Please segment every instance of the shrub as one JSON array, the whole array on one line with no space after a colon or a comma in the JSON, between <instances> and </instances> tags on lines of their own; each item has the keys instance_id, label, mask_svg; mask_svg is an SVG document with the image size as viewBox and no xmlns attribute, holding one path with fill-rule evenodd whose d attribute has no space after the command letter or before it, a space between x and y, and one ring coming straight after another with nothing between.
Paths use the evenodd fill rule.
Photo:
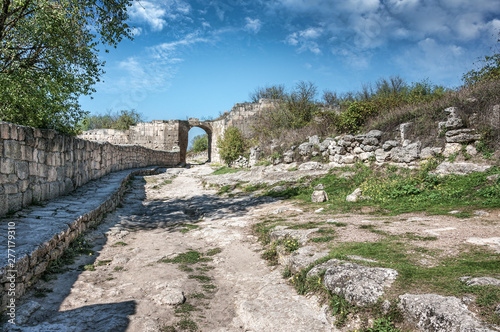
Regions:
<instances>
[{"instance_id":1,"label":"shrub","mask_svg":"<svg viewBox=\"0 0 500 332\"><path fill-rule=\"evenodd\" d=\"M194 137L192 141L192 147L190 151L191 152L195 153L199 153L207 150L208 148L208 135L206 134L202 135L199 135Z\"/></svg>"},{"instance_id":2,"label":"shrub","mask_svg":"<svg viewBox=\"0 0 500 332\"><path fill-rule=\"evenodd\" d=\"M218 140L217 145L219 152L220 156L224 162L228 165L237 159L241 155L245 152L245 147L246 143L242 133L238 128L234 127L228 127L225 131L223 136Z\"/></svg>"}]
</instances>

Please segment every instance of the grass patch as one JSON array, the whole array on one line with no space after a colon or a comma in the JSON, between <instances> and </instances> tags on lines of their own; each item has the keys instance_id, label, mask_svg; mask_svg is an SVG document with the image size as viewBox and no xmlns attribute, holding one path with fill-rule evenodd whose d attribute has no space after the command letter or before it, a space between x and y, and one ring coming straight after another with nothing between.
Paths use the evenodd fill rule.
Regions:
<instances>
[{"instance_id":1,"label":"grass patch","mask_svg":"<svg viewBox=\"0 0 500 332\"><path fill-rule=\"evenodd\" d=\"M192 320L189 318L185 318L187 317L183 318L178 322L176 326L180 329L182 330L193 331L199 331L197 324Z\"/></svg>"},{"instance_id":2,"label":"grass patch","mask_svg":"<svg viewBox=\"0 0 500 332\"><path fill-rule=\"evenodd\" d=\"M120 266L115 266L113 270L118 272L119 271L123 271L124 269L124 267Z\"/></svg>"},{"instance_id":3,"label":"grass patch","mask_svg":"<svg viewBox=\"0 0 500 332\"><path fill-rule=\"evenodd\" d=\"M206 256L213 256L222 252L222 249L220 248L215 248L208 250L206 254Z\"/></svg>"},{"instance_id":4,"label":"grass patch","mask_svg":"<svg viewBox=\"0 0 500 332\"><path fill-rule=\"evenodd\" d=\"M319 243L323 243L333 241L331 240L335 239L335 236L324 236L322 237L318 237L312 238L309 240L310 242Z\"/></svg>"},{"instance_id":5,"label":"grass patch","mask_svg":"<svg viewBox=\"0 0 500 332\"><path fill-rule=\"evenodd\" d=\"M224 166L223 166L214 171L211 175L219 175L231 173L235 173L241 171L241 169L236 169Z\"/></svg>"},{"instance_id":6,"label":"grass patch","mask_svg":"<svg viewBox=\"0 0 500 332\"><path fill-rule=\"evenodd\" d=\"M203 257L203 254L197 251L191 250L185 253L182 253L171 259L162 259L158 262L165 263L186 264L195 264L201 262L207 262L212 260L213 259L207 257Z\"/></svg>"},{"instance_id":7,"label":"grass patch","mask_svg":"<svg viewBox=\"0 0 500 332\"><path fill-rule=\"evenodd\" d=\"M115 243L111 246L115 247L122 246L127 246L128 244L122 241L119 241Z\"/></svg>"},{"instance_id":8,"label":"grass patch","mask_svg":"<svg viewBox=\"0 0 500 332\"><path fill-rule=\"evenodd\" d=\"M96 265L99 266L107 265L113 260L100 260L102 261L98 261Z\"/></svg>"},{"instance_id":9,"label":"grass patch","mask_svg":"<svg viewBox=\"0 0 500 332\"><path fill-rule=\"evenodd\" d=\"M179 230L182 233L186 233L190 231L191 230L199 228L199 226L198 225L188 224L183 224L183 228Z\"/></svg>"},{"instance_id":10,"label":"grass patch","mask_svg":"<svg viewBox=\"0 0 500 332\"><path fill-rule=\"evenodd\" d=\"M186 303L181 304L176 306L174 311L176 315L177 314L188 314L195 311L199 311L201 310L192 305L186 302Z\"/></svg>"},{"instance_id":11,"label":"grass patch","mask_svg":"<svg viewBox=\"0 0 500 332\"><path fill-rule=\"evenodd\" d=\"M189 275L188 278L190 279L194 279L202 283L209 283L211 280L211 278L207 276L203 275Z\"/></svg>"},{"instance_id":12,"label":"grass patch","mask_svg":"<svg viewBox=\"0 0 500 332\"><path fill-rule=\"evenodd\" d=\"M214 291L217 287L215 285L211 284L203 284L202 287L205 291Z\"/></svg>"}]
</instances>

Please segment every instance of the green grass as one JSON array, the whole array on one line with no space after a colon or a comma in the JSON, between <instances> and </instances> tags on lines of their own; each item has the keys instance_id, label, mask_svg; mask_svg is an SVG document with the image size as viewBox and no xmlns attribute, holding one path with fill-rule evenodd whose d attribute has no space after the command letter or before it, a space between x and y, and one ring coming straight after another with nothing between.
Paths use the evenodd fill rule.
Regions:
<instances>
[{"instance_id":1,"label":"green grass","mask_svg":"<svg viewBox=\"0 0 500 332\"><path fill-rule=\"evenodd\" d=\"M311 202L311 195L316 185L323 184L329 197L327 211L344 213L358 211L364 206L372 206L377 213L384 215L393 215L421 211L431 214L447 214L450 210L459 208L462 214L454 215L459 218L469 217L474 209L493 208L500 206L500 179L492 184L485 178L490 175L500 174L500 167L494 166L488 172L465 175L450 175L439 177L429 173L438 165L438 161L431 161L418 170L400 169L389 166L374 169L362 164L357 164L351 167L345 167L331 170L331 173L313 180L307 185L303 187L291 187L282 192L269 192L265 195L276 197L294 198L307 202ZM354 202L345 202L346 196L352 193L357 188L361 188L364 196L370 197L371 199ZM345 172L354 172L353 177L348 179L341 176Z\"/></svg>"},{"instance_id":2,"label":"green grass","mask_svg":"<svg viewBox=\"0 0 500 332\"><path fill-rule=\"evenodd\" d=\"M199 226L198 225L188 224L184 224L181 226L185 227L178 230L182 233L186 233L190 231L191 230L199 228Z\"/></svg>"},{"instance_id":3,"label":"green grass","mask_svg":"<svg viewBox=\"0 0 500 332\"><path fill-rule=\"evenodd\" d=\"M231 173L235 173L241 171L241 169L236 169L224 166L223 166L214 171L211 175L219 175Z\"/></svg>"},{"instance_id":4,"label":"green grass","mask_svg":"<svg viewBox=\"0 0 500 332\"><path fill-rule=\"evenodd\" d=\"M207 276L203 275L189 275L188 278L190 279L194 279L200 282L205 284L210 282L211 280L211 278Z\"/></svg>"},{"instance_id":5,"label":"green grass","mask_svg":"<svg viewBox=\"0 0 500 332\"><path fill-rule=\"evenodd\" d=\"M128 244L122 241L119 241L117 242L112 245L113 247L122 246L127 246Z\"/></svg>"},{"instance_id":6,"label":"green grass","mask_svg":"<svg viewBox=\"0 0 500 332\"><path fill-rule=\"evenodd\" d=\"M96 265L99 266L107 265L113 260L100 260L102 261L98 261Z\"/></svg>"},{"instance_id":7,"label":"green grass","mask_svg":"<svg viewBox=\"0 0 500 332\"><path fill-rule=\"evenodd\" d=\"M166 263L187 264L195 264L201 262L207 262L212 260L213 259L207 257L203 257L203 254L197 251L193 250L189 250L188 252L184 253L182 253L171 259L163 259L159 260L159 262Z\"/></svg>"},{"instance_id":8,"label":"green grass","mask_svg":"<svg viewBox=\"0 0 500 332\"><path fill-rule=\"evenodd\" d=\"M220 248L215 248L208 250L206 254L208 256L213 256L222 252L222 249Z\"/></svg>"}]
</instances>

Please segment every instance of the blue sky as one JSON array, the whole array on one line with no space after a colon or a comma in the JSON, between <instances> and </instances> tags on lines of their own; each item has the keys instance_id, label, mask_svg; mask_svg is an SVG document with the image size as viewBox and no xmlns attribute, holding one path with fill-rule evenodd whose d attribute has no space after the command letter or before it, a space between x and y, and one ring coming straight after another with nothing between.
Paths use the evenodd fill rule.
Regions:
<instances>
[{"instance_id":1,"label":"blue sky","mask_svg":"<svg viewBox=\"0 0 500 332\"><path fill-rule=\"evenodd\" d=\"M340 93L359 90L362 84L376 81L380 77L399 75L410 82L428 79L433 83L452 87L460 85L462 74L472 68L476 58L493 53L491 47L496 47L500 25L500 0L358 0L344 1L322 0L270 0L266 1L224 0L142 0L133 2L129 10L129 25L133 27L135 36L133 41L124 41L108 54L103 54L102 59L106 61L105 73L92 98L81 98L82 108L95 114L124 109L134 109L143 114L147 121L156 120L216 117L238 102L248 101L250 93L260 86L282 84L291 89L299 81L311 81L318 87L320 99L323 90L332 90Z\"/></svg>"}]
</instances>

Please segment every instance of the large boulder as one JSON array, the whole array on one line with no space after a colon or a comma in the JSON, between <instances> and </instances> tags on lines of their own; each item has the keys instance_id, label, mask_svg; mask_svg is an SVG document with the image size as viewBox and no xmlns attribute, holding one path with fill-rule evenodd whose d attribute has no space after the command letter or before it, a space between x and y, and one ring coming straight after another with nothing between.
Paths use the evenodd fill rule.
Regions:
<instances>
[{"instance_id":1,"label":"large boulder","mask_svg":"<svg viewBox=\"0 0 500 332\"><path fill-rule=\"evenodd\" d=\"M314 145L312 143L306 142L304 143L303 143L298 146L299 154L302 156L306 156L310 154L311 154Z\"/></svg>"},{"instance_id":2,"label":"large boulder","mask_svg":"<svg viewBox=\"0 0 500 332\"><path fill-rule=\"evenodd\" d=\"M350 303L359 306L365 306L375 304L380 296L384 295L384 288L390 287L395 280L398 274L396 270L386 268L368 267L354 263L347 262L327 268L324 278L324 282L325 287L334 293L342 296Z\"/></svg>"},{"instance_id":3,"label":"large boulder","mask_svg":"<svg viewBox=\"0 0 500 332\"><path fill-rule=\"evenodd\" d=\"M469 311L467 307L457 297L446 297L434 294L425 294L419 295L406 294L399 296L400 302L399 307L406 319L414 323L421 331L475 331L479 332L494 331L487 328L479 321L475 317L473 313Z\"/></svg>"}]
</instances>

